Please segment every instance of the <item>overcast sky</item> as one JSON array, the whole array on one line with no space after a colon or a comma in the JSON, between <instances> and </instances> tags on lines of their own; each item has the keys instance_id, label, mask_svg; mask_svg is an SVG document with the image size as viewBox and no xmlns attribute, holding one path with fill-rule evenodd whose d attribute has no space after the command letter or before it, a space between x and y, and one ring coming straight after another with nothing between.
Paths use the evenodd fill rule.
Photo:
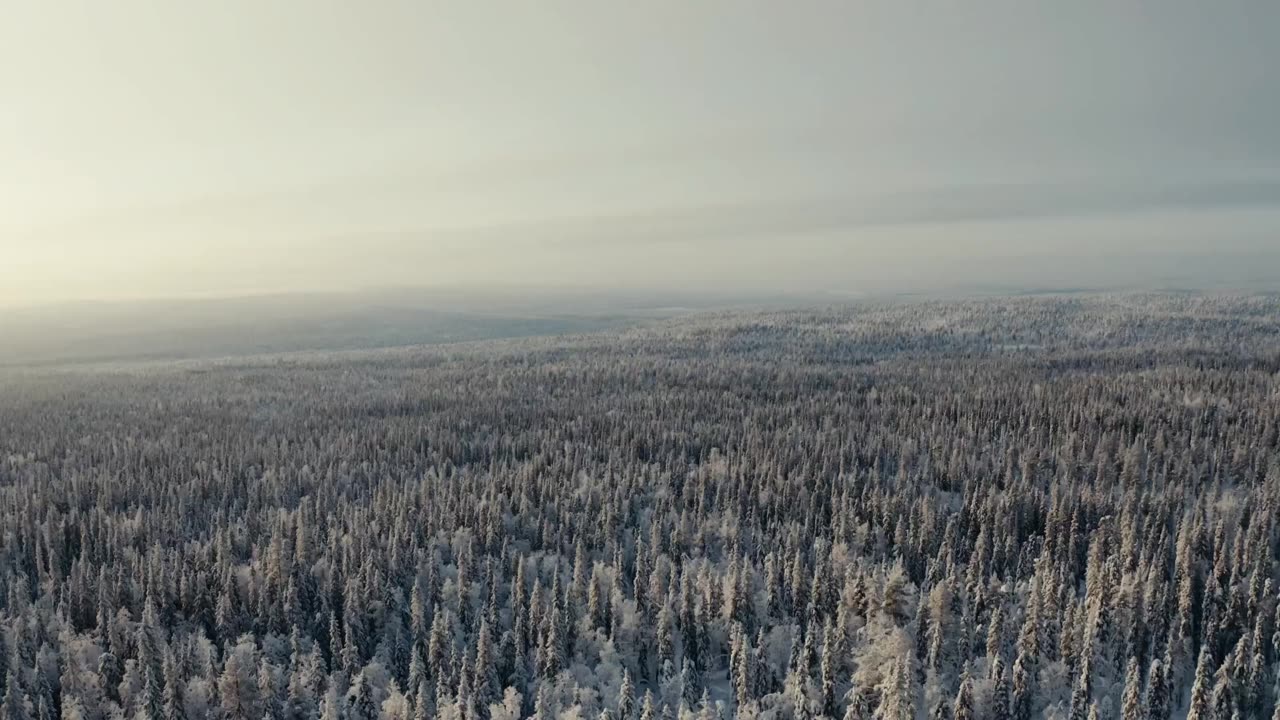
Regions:
<instances>
[{"instance_id":1,"label":"overcast sky","mask_svg":"<svg viewBox=\"0 0 1280 720\"><path fill-rule=\"evenodd\" d=\"M1280 6L1275 0L860 2L701 0L487 2L479 0L349 2L345 0L20 0L5 4L0 31L0 306L80 299L232 294L414 284L518 284L852 290L972 274L978 279L1071 265L1082 278L1097 258L1267 253L1280 249Z\"/></svg>"}]
</instances>

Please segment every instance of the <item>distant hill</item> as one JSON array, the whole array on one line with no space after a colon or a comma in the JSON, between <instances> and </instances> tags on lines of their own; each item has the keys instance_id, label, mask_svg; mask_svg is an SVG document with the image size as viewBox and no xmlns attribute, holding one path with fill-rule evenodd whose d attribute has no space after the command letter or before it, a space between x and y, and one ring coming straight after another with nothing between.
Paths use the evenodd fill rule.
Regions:
<instances>
[{"instance_id":1,"label":"distant hill","mask_svg":"<svg viewBox=\"0 0 1280 720\"><path fill-rule=\"evenodd\" d=\"M346 350L578 333L617 328L706 308L742 306L743 299L705 294L648 296L640 293L610 293L594 291L534 291L515 289L480 291L425 290L408 288L349 293L305 294L213 299L67 304L0 312L0 365L33 365L136 360L158 360L219 357L313 350Z\"/></svg>"}]
</instances>

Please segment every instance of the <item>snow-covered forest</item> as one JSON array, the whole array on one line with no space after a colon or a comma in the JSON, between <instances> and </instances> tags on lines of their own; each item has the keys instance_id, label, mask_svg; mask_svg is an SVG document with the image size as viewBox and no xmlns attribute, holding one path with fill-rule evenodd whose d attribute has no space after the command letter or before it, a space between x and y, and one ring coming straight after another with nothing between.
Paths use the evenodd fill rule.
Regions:
<instances>
[{"instance_id":1,"label":"snow-covered forest","mask_svg":"<svg viewBox=\"0 0 1280 720\"><path fill-rule=\"evenodd\" d=\"M327 719L689 718L1263 720L1280 717L1280 567L1280 298L1259 296L1124 295L864 305L838 309L701 315L620 332L391 350L0 372L0 718Z\"/></svg>"}]
</instances>

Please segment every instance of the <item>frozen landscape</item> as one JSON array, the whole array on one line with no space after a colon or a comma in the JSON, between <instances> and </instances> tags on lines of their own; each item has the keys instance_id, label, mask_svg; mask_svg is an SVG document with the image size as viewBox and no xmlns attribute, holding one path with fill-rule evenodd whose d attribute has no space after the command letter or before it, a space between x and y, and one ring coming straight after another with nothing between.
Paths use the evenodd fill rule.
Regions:
<instances>
[{"instance_id":1,"label":"frozen landscape","mask_svg":"<svg viewBox=\"0 0 1280 720\"><path fill-rule=\"evenodd\" d=\"M793 0L374 0L0 0L0 720L1280 720L1280 3L1275 0Z\"/></svg>"},{"instance_id":2,"label":"frozen landscape","mask_svg":"<svg viewBox=\"0 0 1280 720\"><path fill-rule=\"evenodd\" d=\"M1280 526L1280 304L1274 296L1124 294L864 304L808 310L707 312L618 331L379 350L3 370L0 374L0 717L9 718L795 718L1119 718L1123 720L1270 718L1276 706L1280 636L1276 589Z\"/></svg>"}]
</instances>

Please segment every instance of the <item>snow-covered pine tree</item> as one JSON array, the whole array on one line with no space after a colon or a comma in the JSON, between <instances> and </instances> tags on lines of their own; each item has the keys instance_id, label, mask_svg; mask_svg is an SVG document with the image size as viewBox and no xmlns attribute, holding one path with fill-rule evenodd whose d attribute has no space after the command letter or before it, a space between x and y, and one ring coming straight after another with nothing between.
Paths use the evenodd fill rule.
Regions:
<instances>
[{"instance_id":1,"label":"snow-covered pine tree","mask_svg":"<svg viewBox=\"0 0 1280 720\"><path fill-rule=\"evenodd\" d=\"M275 666L267 660L262 660L259 664L256 679L261 706L262 720L284 720L283 707L283 699L277 685L277 672Z\"/></svg>"},{"instance_id":2,"label":"snow-covered pine tree","mask_svg":"<svg viewBox=\"0 0 1280 720\"><path fill-rule=\"evenodd\" d=\"M261 720L263 713L256 675L257 665L257 651L252 637L244 634L230 653L218 681L219 702L223 717L229 720Z\"/></svg>"},{"instance_id":3,"label":"snow-covered pine tree","mask_svg":"<svg viewBox=\"0 0 1280 720\"><path fill-rule=\"evenodd\" d=\"M374 689L365 671L361 671L356 677L347 702L347 710L344 720L379 720L379 707L374 695Z\"/></svg>"},{"instance_id":4,"label":"snow-covered pine tree","mask_svg":"<svg viewBox=\"0 0 1280 720\"><path fill-rule=\"evenodd\" d=\"M164 720L187 720L187 716L183 691L183 684L177 660L171 654L166 657L164 665L164 683L161 716Z\"/></svg>"},{"instance_id":5,"label":"snow-covered pine tree","mask_svg":"<svg viewBox=\"0 0 1280 720\"><path fill-rule=\"evenodd\" d=\"M1010 675L1007 667L999 656L996 656L992 665L994 677L991 694L991 705L990 710L991 720L1012 720L1011 697L1011 686Z\"/></svg>"},{"instance_id":6,"label":"snow-covered pine tree","mask_svg":"<svg viewBox=\"0 0 1280 720\"><path fill-rule=\"evenodd\" d=\"M1121 720L1143 720L1142 689L1142 681L1137 658L1132 656L1128 662L1126 671L1121 704Z\"/></svg>"},{"instance_id":7,"label":"snow-covered pine tree","mask_svg":"<svg viewBox=\"0 0 1280 720\"><path fill-rule=\"evenodd\" d=\"M876 720L914 720L916 715L916 693L914 685L914 679L909 656L904 654L894 665L881 692L881 700L874 716Z\"/></svg>"},{"instance_id":8,"label":"snow-covered pine tree","mask_svg":"<svg viewBox=\"0 0 1280 720\"><path fill-rule=\"evenodd\" d=\"M1215 675L1213 688L1210 700L1210 715L1213 720L1231 720L1234 713L1238 710L1235 689L1237 678L1232 656L1228 656Z\"/></svg>"},{"instance_id":9,"label":"snow-covered pine tree","mask_svg":"<svg viewBox=\"0 0 1280 720\"><path fill-rule=\"evenodd\" d=\"M1035 664L1024 649L1016 658L1013 669L1010 704L1012 720L1032 720L1035 689L1033 682L1035 668Z\"/></svg>"},{"instance_id":10,"label":"snow-covered pine tree","mask_svg":"<svg viewBox=\"0 0 1280 720\"><path fill-rule=\"evenodd\" d=\"M1143 717L1147 720L1168 720L1171 712L1171 701L1168 680L1168 674L1161 661L1157 659L1152 661L1148 669Z\"/></svg>"},{"instance_id":11,"label":"snow-covered pine tree","mask_svg":"<svg viewBox=\"0 0 1280 720\"><path fill-rule=\"evenodd\" d=\"M639 716L639 720L658 720L658 712L654 695L651 690L646 690L640 705Z\"/></svg>"},{"instance_id":12,"label":"snow-covered pine tree","mask_svg":"<svg viewBox=\"0 0 1280 720\"><path fill-rule=\"evenodd\" d=\"M618 720L629 720L633 715L635 707L635 690L633 681L629 670L624 669L623 677L621 683L617 700Z\"/></svg>"},{"instance_id":13,"label":"snow-covered pine tree","mask_svg":"<svg viewBox=\"0 0 1280 720\"><path fill-rule=\"evenodd\" d=\"M959 688L954 701L952 716L954 720L977 720L978 716L975 708L974 685L967 663L961 673Z\"/></svg>"},{"instance_id":14,"label":"snow-covered pine tree","mask_svg":"<svg viewBox=\"0 0 1280 720\"><path fill-rule=\"evenodd\" d=\"M1201 648L1200 654L1196 668L1188 707L1187 720L1212 720L1212 710L1211 703L1213 684L1210 649L1206 646Z\"/></svg>"}]
</instances>

